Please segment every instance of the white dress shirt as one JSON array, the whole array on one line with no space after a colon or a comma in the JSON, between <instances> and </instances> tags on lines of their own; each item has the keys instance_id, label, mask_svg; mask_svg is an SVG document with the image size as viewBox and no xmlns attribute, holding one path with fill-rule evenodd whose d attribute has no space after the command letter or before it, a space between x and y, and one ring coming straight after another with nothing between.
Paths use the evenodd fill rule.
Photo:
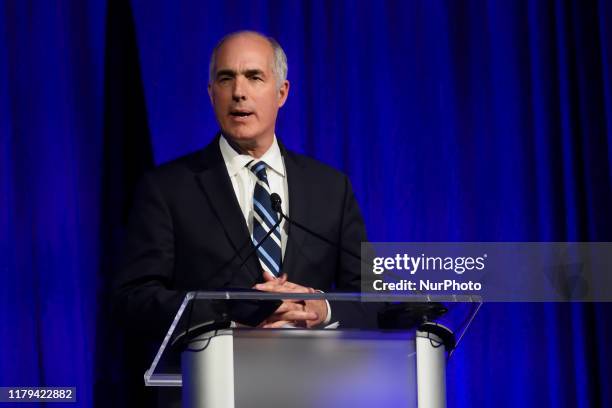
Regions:
<instances>
[{"instance_id":1,"label":"white dress shirt","mask_svg":"<svg viewBox=\"0 0 612 408\"><path fill-rule=\"evenodd\" d=\"M255 185L257 181L256 175L247 168L247 164L255 159L249 155L238 153L227 141L223 134L219 139L219 145L234 191L252 239L253 231L253 198ZM277 193L282 200L281 204L284 214L289 215L289 199L287 178L284 161L275 135L272 146L257 160L266 162L266 173L271 193ZM282 259L284 257L288 236L287 232L288 226L285 219L281 223L281 233ZM327 317L322 324L328 325L331 320L331 310L330 305L327 301ZM337 327L337 323L331 324L329 328Z\"/></svg>"},{"instance_id":2,"label":"white dress shirt","mask_svg":"<svg viewBox=\"0 0 612 408\"><path fill-rule=\"evenodd\" d=\"M251 237L253 232L253 200L254 190L257 180L256 175L246 167L248 163L255 159L248 155L239 153L230 146L223 135L219 142L221 151L235 194L244 217ZM282 201L281 205L284 213L288 216L288 188L284 162L277 141L275 137L272 145L258 161L264 161L267 165L266 170L267 178L271 193L277 193L280 197ZM282 258L284 256L287 240L287 228L286 221L284 220L280 223L281 229L281 240Z\"/></svg>"}]
</instances>

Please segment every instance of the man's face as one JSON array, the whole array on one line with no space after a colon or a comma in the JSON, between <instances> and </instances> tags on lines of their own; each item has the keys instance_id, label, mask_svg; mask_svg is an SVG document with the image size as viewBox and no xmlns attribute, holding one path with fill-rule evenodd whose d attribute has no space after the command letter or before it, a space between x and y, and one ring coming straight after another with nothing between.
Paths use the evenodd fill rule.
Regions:
<instances>
[{"instance_id":1,"label":"man's face","mask_svg":"<svg viewBox=\"0 0 612 408\"><path fill-rule=\"evenodd\" d=\"M241 34L226 40L218 50L215 58L214 77L208 87L209 96L222 131L224 135L240 145L247 146L266 145L273 140L278 109L286 102L289 84L286 80L279 88L272 68L274 58L272 46L263 38L250 34Z\"/></svg>"}]
</instances>

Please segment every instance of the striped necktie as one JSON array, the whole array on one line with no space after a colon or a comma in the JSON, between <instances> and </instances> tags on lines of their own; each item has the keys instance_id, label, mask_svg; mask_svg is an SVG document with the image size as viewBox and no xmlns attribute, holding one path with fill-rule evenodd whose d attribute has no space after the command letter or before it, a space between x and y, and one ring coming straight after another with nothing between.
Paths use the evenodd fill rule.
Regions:
<instances>
[{"instance_id":1,"label":"striped necktie","mask_svg":"<svg viewBox=\"0 0 612 408\"><path fill-rule=\"evenodd\" d=\"M278 219L276 212L272 210L270 197L271 193L266 172L266 163L262 161L255 161L255 160L246 165L255 174L257 181L254 189L253 204L253 244L257 245L270 230L277 223ZM281 265L281 239L280 226L279 225L257 250L258 256L263 269L276 277L280 275Z\"/></svg>"}]
</instances>

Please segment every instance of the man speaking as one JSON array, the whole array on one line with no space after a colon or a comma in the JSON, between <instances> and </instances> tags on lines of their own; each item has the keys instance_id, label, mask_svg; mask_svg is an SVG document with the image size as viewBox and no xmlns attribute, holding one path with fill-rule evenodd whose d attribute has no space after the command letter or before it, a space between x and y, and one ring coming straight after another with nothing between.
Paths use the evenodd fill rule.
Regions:
<instances>
[{"instance_id":1,"label":"man speaking","mask_svg":"<svg viewBox=\"0 0 612 408\"><path fill-rule=\"evenodd\" d=\"M348 178L339 172L310 158L287 151L275 134L276 117L289 95L286 54L276 41L254 32L237 32L224 37L216 46L211 56L208 92L220 129L216 138L204 149L161 166L144 177L136 194L129 224L124 264L115 284L115 305L128 327L159 339L167 329L187 291L241 288L273 292L360 291L360 262L354 254L360 254L360 243L366 240L364 224ZM313 300L309 301L285 301L258 326L265 328L291 325L313 328L336 322L342 327L375 325L349 304ZM276 229L278 214L272 207L270 197L278 194L283 212L296 222L312 230L312 234L283 221ZM194 319L206 321L222 313L212 305L194 310Z\"/></svg>"}]
</instances>

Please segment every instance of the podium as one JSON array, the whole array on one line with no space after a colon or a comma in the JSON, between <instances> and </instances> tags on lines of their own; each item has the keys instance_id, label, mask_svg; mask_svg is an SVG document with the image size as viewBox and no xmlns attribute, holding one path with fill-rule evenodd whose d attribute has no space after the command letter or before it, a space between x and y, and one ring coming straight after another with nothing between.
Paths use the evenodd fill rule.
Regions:
<instances>
[{"instance_id":1,"label":"podium","mask_svg":"<svg viewBox=\"0 0 612 408\"><path fill-rule=\"evenodd\" d=\"M413 406L437 408L446 406L446 362L462 338L481 305L480 298L471 296L434 297L430 296L382 296L354 293L330 293L300 294L225 291L221 292L191 292L186 295L149 369L144 374L146 386L182 387L182 407L224 408L237 407L402 407ZM204 322L190 322L191 311L207 302L230 303L242 306L241 302L268 304L282 299L310 300L323 299L333 302L352 302L375 307L379 314L379 328L360 329L342 328L342 323L318 329L289 328L263 329L240 327L226 317Z\"/></svg>"}]
</instances>

